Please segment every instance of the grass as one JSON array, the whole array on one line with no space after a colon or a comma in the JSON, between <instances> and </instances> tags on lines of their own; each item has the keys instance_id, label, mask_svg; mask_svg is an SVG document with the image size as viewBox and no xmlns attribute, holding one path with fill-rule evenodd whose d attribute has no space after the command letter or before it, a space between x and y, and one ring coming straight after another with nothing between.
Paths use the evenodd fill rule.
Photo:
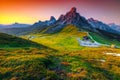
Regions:
<instances>
[{"instance_id":1,"label":"grass","mask_svg":"<svg viewBox=\"0 0 120 80\"><path fill-rule=\"evenodd\" d=\"M73 49L73 50L77 49L81 49L83 47L80 47L76 39L76 37L69 36L59 35L55 35L51 36L46 36L46 38L44 38L40 39L39 37L32 40L33 41L37 41L38 43L42 43L42 44L51 48L53 48L59 50L68 50Z\"/></svg>"},{"instance_id":2,"label":"grass","mask_svg":"<svg viewBox=\"0 0 120 80\"><path fill-rule=\"evenodd\" d=\"M81 37L87 35L87 33L85 32L78 32L78 30L75 26L71 25L70 25L66 27L62 30L62 31L56 34L51 34L50 36L50 34L42 36L39 35L41 34L36 34L31 36L37 36L33 39L30 39L34 42L36 42L44 45L54 49L63 51L66 50L79 50L83 48L84 47L80 46L77 40L77 37L83 38Z\"/></svg>"},{"instance_id":3,"label":"grass","mask_svg":"<svg viewBox=\"0 0 120 80\"><path fill-rule=\"evenodd\" d=\"M118 46L120 46L119 42L120 44L120 42L114 39L106 38L108 37L101 36L98 34L92 32L88 33L91 35L94 40L100 43L105 44L111 45L114 44Z\"/></svg>"},{"instance_id":4,"label":"grass","mask_svg":"<svg viewBox=\"0 0 120 80\"><path fill-rule=\"evenodd\" d=\"M87 33L86 32L78 31L78 30L75 26L71 25L66 26L61 32L54 34L31 34L31 36L36 36L33 38L29 40L34 43L47 46L47 48L43 47L44 48L28 47L20 47L14 48L10 47L8 48L0 49L0 79L5 80L43 80L41 79L50 80L62 80L60 79L67 80L119 80L120 78L120 60L118 56L106 55L105 53L109 52L110 53L120 53L120 50L115 48L105 47L107 46L102 46L97 48L85 47L80 46L76 38L82 38L82 37L87 35ZM27 40L27 34L26 36L23 36L21 37L25 39L23 40ZM93 36L93 38L97 38L95 40L101 36L95 35L97 36Z\"/></svg>"},{"instance_id":5,"label":"grass","mask_svg":"<svg viewBox=\"0 0 120 80\"><path fill-rule=\"evenodd\" d=\"M42 47L46 47L44 46L31 41L17 37L10 35L2 33L0 33L0 48L4 48L15 47L13 48L20 47L18 48L23 47L37 47L41 48Z\"/></svg>"},{"instance_id":6,"label":"grass","mask_svg":"<svg viewBox=\"0 0 120 80\"><path fill-rule=\"evenodd\" d=\"M23 49L18 49L12 50L4 49L0 50L0 79L7 80L12 79L14 80L14 78L20 80L29 80L33 79L38 80L45 79L49 80L53 79L57 80L61 79L68 80L77 80L81 79L90 80L96 79L101 80L111 80L109 79L115 80L119 80L120 76L119 69L120 69L119 65L120 61L119 57L109 56L111 55L105 55L104 52L113 52L120 53L120 50L118 49L109 48L105 47L100 47L102 48L84 48L81 50L73 51L69 51L53 52L43 52L40 50L35 48ZM106 62L101 62L102 59L106 60L104 61Z\"/></svg>"},{"instance_id":7,"label":"grass","mask_svg":"<svg viewBox=\"0 0 120 80\"><path fill-rule=\"evenodd\" d=\"M61 55L60 60L61 58L63 62L69 63L69 66L63 67L63 70L64 68L67 74L71 74L70 78L71 77L75 79L75 80L82 79L91 80L95 79L102 80L100 79L105 80L119 80L120 76L120 73L118 71L120 68L118 64L119 64L120 59L117 59L120 57L109 56L104 54L105 50L107 52L115 52L120 53L120 50L119 49L115 49L103 47L99 48L85 48L79 51L75 51L70 53L69 52L64 54L59 54L60 57ZM103 62L99 60L101 60L104 59L107 61ZM84 73L84 77L82 77L83 75L81 72L83 71ZM72 76L72 75L76 75L77 76ZM81 74L82 76L80 76ZM114 67L111 67L112 66ZM77 75L78 74L80 75Z\"/></svg>"},{"instance_id":8,"label":"grass","mask_svg":"<svg viewBox=\"0 0 120 80\"><path fill-rule=\"evenodd\" d=\"M36 80L40 80L44 78L53 79L55 78L55 80L57 76L54 71L50 70L49 71L50 66L53 66L54 64L51 59L51 58L54 59L54 57L49 54L43 53L39 49L33 48L27 50L23 49L18 49L13 51L1 50L0 51L0 78L1 79L7 80L16 78L17 80L21 79L24 80L28 79L27 80L35 79Z\"/></svg>"}]
</instances>

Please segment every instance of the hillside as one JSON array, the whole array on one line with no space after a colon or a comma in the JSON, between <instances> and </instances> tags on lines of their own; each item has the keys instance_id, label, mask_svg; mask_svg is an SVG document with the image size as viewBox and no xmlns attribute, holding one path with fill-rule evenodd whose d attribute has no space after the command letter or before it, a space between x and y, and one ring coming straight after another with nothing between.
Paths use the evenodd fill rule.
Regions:
<instances>
[{"instance_id":1,"label":"hillside","mask_svg":"<svg viewBox=\"0 0 120 80\"><path fill-rule=\"evenodd\" d=\"M113 38L107 37L106 36L97 34L98 33L89 32L90 36L92 36L93 39L98 42L102 44L112 45L113 44L119 47L120 47L120 41L117 40Z\"/></svg>"},{"instance_id":2,"label":"hillside","mask_svg":"<svg viewBox=\"0 0 120 80\"><path fill-rule=\"evenodd\" d=\"M80 29L73 25L67 25L59 32L52 34L43 34L39 33L29 34L30 36L34 36L34 38L28 39L32 41L25 40L28 38L28 35L22 36L21 37L25 39L23 39L13 36L1 33L1 35L4 37L0 37L1 40L6 41L4 44L9 45L14 42L15 43L19 45L22 44L24 47L29 44L29 46L34 48L23 48L20 45L18 49L14 48L17 46L8 46L12 49L5 48L0 50L0 55L1 59L0 66L0 79L9 80L9 79L14 80L32 80L30 79L41 80L43 79L50 80L92 80L96 79L101 80L119 80L120 76L119 69L120 71L119 65L120 61L119 58L120 50L118 49L108 47L104 46L98 47L87 47L81 46L77 40L77 38L83 39L83 35L84 36L88 35L88 32L84 30ZM38 44L42 49L34 47L33 42ZM51 53L51 48L58 51L52 51ZM42 45L49 46L47 47L43 47ZM117 55L113 54L118 54L118 57ZM93 36L92 34L89 35ZM23 41L22 42L22 43L19 42Z\"/></svg>"},{"instance_id":3,"label":"hillside","mask_svg":"<svg viewBox=\"0 0 120 80\"><path fill-rule=\"evenodd\" d=\"M58 19L59 20L53 20L55 21L51 24L49 25L45 22L47 21L42 22L40 21L32 25L31 28L34 27L34 29L30 30L31 31L27 34L37 33L35 34L40 33L49 34L53 34L61 32L69 32L65 34L72 34L73 32L76 32L71 30L77 30L75 31L79 34L78 32L82 31L86 31L91 33L95 33L96 35L101 36L104 40L104 38L108 38L108 40L109 42L109 39L112 40L119 42L120 40L120 33L117 31L113 29L103 22L98 20L92 19L94 18L87 19L83 16L78 13L76 8L74 6L72 9L65 14L60 16ZM76 27L76 29L73 27L66 28L68 27L65 26L69 26L71 25ZM77 33L73 33L75 34ZM71 31L68 31L69 30Z\"/></svg>"},{"instance_id":4,"label":"hillside","mask_svg":"<svg viewBox=\"0 0 120 80\"><path fill-rule=\"evenodd\" d=\"M49 80L54 79L59 79L58 75L56 74L54 70L49 70L55 68L56 68L56 65L57 67L59 61L58 60L54 55L53 57L53 53L52 55L50 48L49 50L46 48L39 49L37 48L14 48L10 47L8 48L0 49L0 80L41 80L45 78ZM55 61L57 60L58 62Z\"/></svg>"},{"instance_id":5,"label":"hillside","mask_svg":"<svg viewBox=\"0 0 120 80\"><path fill-rule=\"evenodd\" d=\"M120 47L119 43L120 43L119 41L113 38L108 36L108 38L106 35L98 34L98 33L87 30L80 28L76 27L76 26L71 24L71 25L64 26L64 28L63 28L59 31L55 33L51 34L47 34L49 33L45 34L44 31L44 29L42 33L40 32L30 34L34 36L35 35L39 36L37 35L42 35L42 36L46 35L50 36L48 38L48 40L51 40L56 39L56 40L61 42L61 43L65 41L60 41L62 37L66 37L66 39L66 41L70 42L68 41L71 40L70 37L68 39L67 37L70 36L71 36L72 39L74 38L72 37L77 38L81 38L81 39L85 36L92 37L93 40L91 41L95 41L101 44L109 45L109 47L113 44L117 46L118 47ZM37 39L37 38L41 38L40 37L36 37L36 38L32 40L35 40L36 39L37 42ZM43 39L42 43L43 45L44 41ZM46 41L45 39L46 42L50 42L48 41ZM66 44L65 42L63 45ZM51 46L53 45L52 43ZM47 43L49 44L51 43Z\"/></svg>"},{"instance_id":6,"label":"hillside","mask_svg":"<svg viewBox=\"0 0 120 80\"><path fill-rule=\"evenodd\" d=\"M88 34L87 33L83 31L81 31L83 30L79 28L74 25L70 24L72 25L68 25L63 28L60 32L57 33L61 34L72 35L80 36L84 36Z\"/></svg>"},{"instance_id":7,"label":"hillside","mask_svg":"<svg viewBox=\"0 0 120 80\"><path fill-rule=\"evenodd\" d=\"M35 34L31 34L31 36L35 36L35 38L33 38L30 40L44 45L54 49L58 50L57 55L55 51L55 54L52 53L51 55L58 59L54 63L58 65L59 64L59 66L58 66L54 69L56 70L52 69L54 73L55 70L55 74L60 77L57 77L58 80L60 79L67 80L79 80L83 79L88 80L92 80L96 79L101 80L119 80L120 76L120 74L118 70L120 70L119 63L120 62L119 58L120 50L115 48L111 48L107 46L93 47L85 47L78 44L77 38L78 38L82 39L84 35L85 36L88 35L88 32L90 33L90 35L97 41L99 41L99 38L100 37L98 37L95 39L94 36L89 31L84 31L86 30L80 29L73 25L67 25L60 31L56 33L52 34L40 34L42 33ZM108 41L104 38L102 36L101 40L104 39L103 42ZM114 55L114 54L118 54L118 56ZM95 36L99 36L100 35L95 34L97 35ZM111 52L113 55L110 55ZM28 35L24 36L25 37ZM109 38L108 40L110 41Z\"/></svg>"},{"instance_id":8,"label":"hillside","mask_svg":"<svg viewBox=\"0 0 120 80\"><path fill-rule=\"evenodd\" d=\"M85 36L92 37L93 40L94 38L93 42L95 39L96 42L107 45L111 46L113 44L119 47L120 47L120 41L117 40L111 37L106 37L108 36L103 35L93 32L87 30L81 29L73 25L69 25L65 27L59 32L59 34L66 35L73 35L77 37L80 37L81 39Z\"/></svg>"},{"instance_id":9,"label":"hillside","mask_svg":"<svg viewBox=\"0 0 120 80\"><path fill-rule=\"evenodd\" d=\"M75 50L81 49L81 45L80 47L79 44L77 40L77 37L83 38L82 37L87 35L87 33L82 31L77 31L80 29L73 25L68 25L66 26L60 31L56 33L52 34L42 34L44 33L31 34L29 35L36 37L30 40L44 45L57 50L66 50L64 49L69 50L71 49L72 50L76 49ZM26 36L23 37L26 38L27 38L27 34Z\"/></svg>"},{"instance_id":10,"label":"hillside","mask_svg":"<svg viewBox=\"0 0 120 80\"><path fill-rule=\"evenodd\" d=\"M23 46L23 48L27 47L31 47L42 48L49 48L47 47L42 45L35 42L34 42L24 39L14 36L3 33L0 33L0 48L22 48Z\"/></svg>"}]
</instances>

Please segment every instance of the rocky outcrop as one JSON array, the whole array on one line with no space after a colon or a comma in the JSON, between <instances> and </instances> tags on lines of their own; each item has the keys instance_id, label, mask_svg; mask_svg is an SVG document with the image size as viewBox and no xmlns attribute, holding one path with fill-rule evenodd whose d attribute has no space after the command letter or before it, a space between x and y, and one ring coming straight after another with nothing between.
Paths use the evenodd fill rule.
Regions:
<instances>
[{"instance_id":1,"label":"rocky outcrop","mask_svg":"<svg viewBox=\"0 0 120 80\"><path fill-rule=\"evenodd\" d=\"M93 28L105 31L110 33L119 34L120 34L119 32L113 29L108 25L100 21L96 20L93 19L93 18L89 18L91 19L88 19L88 21L91 25Z\"/></svg>"},{"instance_id":2,"label":"rocky outcrop","mask_svg":"<svg viewBox=\"0 0 120 80\"><path fill-rule=\"evenodd\" d=\"M85 18L78 13L77 14L77 10L74 6L72 9L71 7L71 10L64 15L61 15L57 21L57 24L71 24L76 25L76 26L85 28L90 29L92 28L90 24L89 24Z\"/></svg>"}]
</instances>

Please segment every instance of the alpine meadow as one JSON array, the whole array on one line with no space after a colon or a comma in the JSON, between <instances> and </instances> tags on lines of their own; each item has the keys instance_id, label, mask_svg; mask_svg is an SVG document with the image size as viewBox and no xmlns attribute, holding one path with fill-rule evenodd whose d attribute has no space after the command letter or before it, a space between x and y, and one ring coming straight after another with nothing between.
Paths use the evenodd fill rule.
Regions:
<instances>
[{"instance_id":1,"label":"alpine meadow","mask_svg":"<svg viewBox=\"0 0 120 80\"><path fill-rule=\"evenodd\" d=\"M78 0L44 0L46 1L40 0L0 0L1 1L0 5L1 9L0 20L0 80L120 80L120 27L119 22L120 20L119 13L120 5L119 7L120 2L116 0L111 0L109 3L109 0ZM51 15L50 19L46 18ZM110 24L111 19L113 21ZM81 16L83 15L88 17Z\"/></svg>"}]
</instances>

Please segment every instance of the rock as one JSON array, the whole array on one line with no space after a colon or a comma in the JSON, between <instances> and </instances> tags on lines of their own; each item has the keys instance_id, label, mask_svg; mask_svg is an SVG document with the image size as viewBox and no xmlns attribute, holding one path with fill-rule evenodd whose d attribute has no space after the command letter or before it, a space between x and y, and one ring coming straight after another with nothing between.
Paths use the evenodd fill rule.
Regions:
<instances>
[{"instance_id":1,"label":"rock","mask_svg":"<svg viewBox=\"0 0 120 80\"><path fill-rule=\"evenodd\" d=\"M63 24L67 25L68 24L72 24L76 26L85 28L90 29L92 29L91 25L90 25L86 19L78 13L77 14L77 10L74 6L72 9L71 7L71 10L64 15L61 15L57 21L57 24Z\"/></svg>"}]
</instances>

